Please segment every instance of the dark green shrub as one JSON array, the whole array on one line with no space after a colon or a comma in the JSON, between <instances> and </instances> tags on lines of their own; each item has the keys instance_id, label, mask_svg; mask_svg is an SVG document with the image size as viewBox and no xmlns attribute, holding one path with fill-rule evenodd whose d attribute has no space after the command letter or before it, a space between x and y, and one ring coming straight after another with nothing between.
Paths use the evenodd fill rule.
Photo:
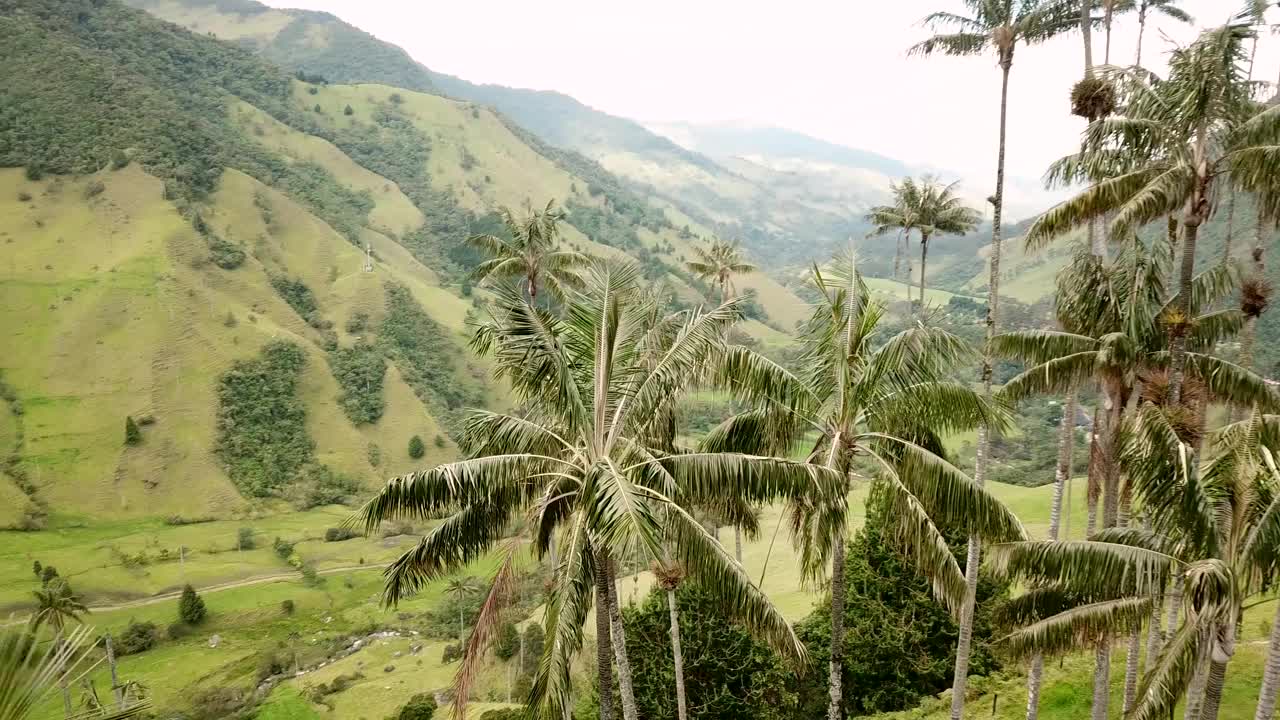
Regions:
<instances>
[{"instance_id":1,"label":"dark green shrub","mask_svg":"<svg viewBox=\"0 0 1280 720\"><path fill-rule=\"evenodd\" d=\"M519 649L520 641L520 634L514 623L506 622L500 626L497 637L494 644L495 654L501 659L505 661L510 659L516 655Z\"/></svg>"},{"instance_id":2,"label":"dark green shrub","mask_svg":"<svg viewBox=\"0 0 1280 720\"><path fill-rule=\"evenodd\" d=\"M193 633L193 628L188 624L179 621L170 624L166 629L166 635L169 640L178 640L188 636Z\"/></svg>"},{"instance_id":3,"label":"dark green shrub","mask_svg":"<svg viewBox=\"0 0 1280 720\"><path fill-rule=\"evenodd\" d=\"M207 611L203 600L191 585L187 584L184 588L180 599L178 611L180 620L190 625L199 625L206 619Z\"/></svg>"},{"instance_id":4,"label":"dark green shrub","mask_svg":"<svg viewBox=\"0 0 1280 720\"><path fill-rule=\"evenodd\" d=\"M366 329L369 318L368 314L362 311L356 311L347 321L345 327L346 332L350 334L354 334L362 332Z\"/></svg>"},{"instance_id":5,"label":"dark green shrub","mask_svg":"<svg viewBox=\"0 0 1280 720\"><path fill-rule=\"evenodd\" d=\"M402 96L398 93L392 93L389 97L389 101L393 104L397 105L402 104L403 100Z\"/></svg>"},{"instance_id":6,"label":"dark green shrub","mask_svg":"<svg viewBox=\"0 0 1280 720\"><path fill-rule=\"evenodd\" d=\"M326 542L339 542L358 537L360 536L354 529L347 527L331 527L326 530L324 537Z\"/></svg>"},{"instance_id":7,"label":"dark green shrub","mask_svg":"<svg viewBox=\"0 0 1280 720\"><path fill-rule=\"evenodd\" d=\"M386 362L381 350L373 345L360 342L350 348L337 348L329 353L328 358L332 374L342 389L339 403L348 419L356 426L375 423L381 418L385 408L383 392Z\"/></svg>"},{"instance_id":8,"label":"dark green shrub","mask_svg":"<svg viewBox=\"0 0 1280 720\"><path fill-rule=\"evenodd\" d=\"M126 416L125 429L125 445L134 446L141 444L143 438L140 428L131 416Z\"/></svg>"},{"instance_id":9,"label":"dark green shrub","mask_svg":"<svg viewBox=\"0 0 1280 720\"><path fill-rule=\"evenodd\" d=\"M37 579L41 578L43 568L41 562L38 560L33 560L33 572Z\"/></svg>"},{"instance_id":10,"label":"dark green shrub","mask_svg":"<svg viewBox=\"0 0 1280 720\"><path fill-rule=\"evenodd\" d=\"M518 708L500 708L488 710L481 714L479 720L527 720L529 717L528 710L523 707ZM517 694L520 698L526 696L519 693L519 689L517 686Z\"/></svg>"},{"instance_id":11,"label":"dark green shrub","mask_svg":"<svg viewBox=\"0 0 1280 720\"><path fill-rule=\"evenodd\" d=\"M352 116L354 113L353 107L348 104L344 108L343 112L345 116Z\"/></svg>"},{"instance_id":12,"label":"dark green shrub","mask_svg":"<svg viewBox=\"0 0 1280 720\"><path fill-rule=\"evenodd\" d=\"M446 445L446 442L443 436L439 434L436 434L433 442L435 447L443 449Z\"/></svg>"},{"instance_id":13,"label":"dark green shrub","mask_svg":"<svg viewBox=\"0 0 1280 720\"><path fill-rule=\"evenodd\" d=\"M32 195L28 192L24 191L20 191L17 196L18 202L28 202L32 199Z\"/></svg>"},{"instance_id":14,"label":"dark green shrub","mask_svg":"<svg viewBox=\"0 0 1280 720\"><path fill-rule=\"evenodd\" d=\"M130 655L146 651L154 647L158 640L158 632L155 624L151 622L138 622L130 619L129 624L116 641L115 650L119 655Z\"/></svg>"},{"instance_id":15,"label":"dark green shrub","mask_svg":"<svg viewBox=\"0 0 1280 720\"><path fill-rule=\"evenodd\" d=\"M111 162L111 169L116 170L126 167L129 163L129 156L122 150L117 149L112 153Z\"/></svg>"},{"instance_id":16,"label":"dark green shrub","mask_svg":"<svg viewBox=\"0 0 1280 720\"><path fill-rule=\"evenodd\" d=\"M42 179L44 175L44 169L38 164L33 162L25 167L25 178L31 181L38 181Z\"/></svg>"},{"instance_id":17,"label":"dark green shrub","mask_svg":"<svg viewBox=\"0 0 1280 720\"><path fill-rule=\"evenodd\" d=\"M249 527L242 527L238 529L237 538L237 550L250 550L256 548L255 534L253 528Z\"/></svg>"},{"instance_id":18,"label":"dark green shrub","mask_svg":"<svg viewBox=\"0 0 1280 720\"><path fill-rule=\"evenodd\" d=\"M59 576L57 569L51 565L45 565L42 570L40 576L42 585L48 585L53 580Z\"/></svg>"},{"instance_id":19,"label":"dark green shrub","mask_svg":"<svg viewBox=\"0 0 1280 720\"><path fill-rule=\"evenodd\" d=\"M296 609L295 602L291 599L286 599L281 602L281 611L285 616L293 615Z\"/></svg>"},{"instance_id":20,"label":"dark green shrub","mask_svg":"<svg viewBox=\"0 0 1280 720\"><path fill-rule=\"evenodd\" d=\"M100 194L105 191L105 185L101 180L95 179L87 184L83 192L84 199L88 200Z\"/></svg>"},{"instance_id":21,"label":"dark green shrub","mask_svg":"<svg viewBox=\"0 0 1280 720\"><path fill-rule=\"evenodd\" d=\"M209 236L207 240L210 253L209 259L217 266L225 270L232 270L242 266L247 257L242 248L235 244L214 236Z\"/></svg>"},{"instance_id":22,"label":"dark green shrub","mask_svg":"<svg viewBox=\"0 0 1280 720\"><path fill-rule=\"evenodd\" d=\"M292 556L294 549L294 543L288 542L276 537L273 543L273 549L279 558L286 561Z\"/></svg>"},{"instance_id":23,"label":"dark green shrub","mask_svg":"<svg viewBox=\"0 0 1280 720\"><path fill-rule=\"evenodd\" d=\"M463 656L463 648L461 644L457 643L453 643L445 646L442 655L442 663L448 664L458 660Z\"/></svg>"},{"instance_id":24,"label":"dark green shrub","mask_svg":"<svg viewBox=\"0 0 1280 720\"><path fill-rule=\"evenodd\" d=\"M412 697L400 710L394 720L430 720L438 707L433 695L426 693L420 693Z\"/></svg>"},{"instance_id":25,"label":"dark green shrub","mask_svg":"<svg viewBox=\"0 0 1280 720\"><path fill-rule=\"evenodd\" d=\"M425 454L425 446L421 437L417 435L413 435L408 444L408 454L411 459L421 459Z\"/></svg>"}]
</instances>

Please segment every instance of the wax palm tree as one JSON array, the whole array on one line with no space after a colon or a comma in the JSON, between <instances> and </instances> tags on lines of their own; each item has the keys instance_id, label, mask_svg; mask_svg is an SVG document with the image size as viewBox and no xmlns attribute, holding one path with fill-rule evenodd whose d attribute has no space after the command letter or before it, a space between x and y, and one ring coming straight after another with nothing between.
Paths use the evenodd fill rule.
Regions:
<instances>
[{"instance_id":1,"label":"wax palm tree","mask_svg":"<svg viewBox=\"0 0 1280 720\"><path fill-rule=\"evenodd\" d=\"M0 634L0 720L26 720L35 716L35 709L54 686L65 687L86 678L99 662L93 660L91 628L81 626L71 631L55 646L45 650L33 634L11 631ZM95 720L124 720L142 715L150 709L149 701L141 699L127 702L116 710L92 715Z\"/></svg>"},{"instance_id":2,"label":"wax palm tree","mask_svg":"<svg viewBox=\"0 0 1280 720\"><path fill-rule=\"evenodd\" d=\"M1142 225L1181 211L1183 235L1176 316L1189 317L1196 243L1199 229L1212 211L1214 178L1227 173L1239 187L1266 188L1273 185L1278 159L1269 147L1280 141L1280 107L1271 108L1236 126L1249 93L1240 64L1243 57L1242 44L1254 31L1242 22L1203 32L1198 41L1171 54L1169 78L1127 82L1122 93L1130 98L1119 115L1093 122L1087 131L1084 150L1055 162L1047 176L1051 185L1103 177L1082 193L1044 213L1027 232L1027 247L1038 248L1072 228L1110 215L1110 236L1127 239ZM1177 334L1172 347L1172 389L1175 401L1180 392L1185 358L1185 337Z\"/></svg>"},{"instance_id":3,"label":"wax palm tree","mask_svg":"<svg viewBox=\"0 0 1280 720\"><path fill-rule=\"evenodd\" d=\"M912 232L916 229L915 209L919 206L919 188L914 178L907 177L896 183L891 183L891 192L894 204L876 206L870 209L864 219L875 227L867 234L868 238L881 236L897 229L898 236L895 246L893 277L895 281L901 280L901 257L904 243L909 244ZM908 300L910 300L910 282L906 283Z\"/></svg>"},{"instance_id":4,"label":"wax palm tree","mask_svg":"<svg viewBox=\"0 0 1280 720\"><path fill-rule=\"evenodd\" d=\"M466 240L467 244L490 256L471 273L475 280L493 278L518 280L526 290L530 299L534 301L543 287L555 297L561 297L566 289L577 287L581 283L578 273L590 261L587 255L562 248L559 244L560 237L559 224L565 216L552 199L543 210L534 210L526 204L525 216L518 219L509 208L501 207L498 213L510 236L509 240L490 234L473 235Z\"/></svg>"},{"instance_id":5,"label":"wax palm tree","mask_svg":"<svg viewBox=\"0 0 1280 720\"><path fill-rule=\"evenodd\" d=\"M742 317L737 299L714 308L658 314L634 264L593 262L582 291L568 292L562 317L529 304L515 290L499 288L492 318L479 328L474 342L527 408L521 416L476 411L465 423L461 445L472 457L393 480L360 511L369 530L388 517L448 514L438 526L386 570L385 599L392 602L476 559L498 544L513 517L526 512L535 531L533 550L542 558L557 541L559 566L548 599L545 621L547 644L532 686L530 702L542 716L560 719L570 702L571 662L583 643L583 625L596 591L598 615L607 612L624 718L634 720L637 714L618 605L613 558L640 555L657 562L665 559L669 548L690 577L724 597L735 618L780 652L802 662L806 653L788 623L727 552L685 508L727 500L756 503L782 498L820 498L833 507L843 503L837 473L802 463L736 453L665 453L655 448L682 392L702 378L723 348L724 334ZM459 671L456 713L464 712L467 686L494 628L504 593L509 592L516 551L509 549L497 572ZM606 666L598 668L602 682L613 682Z\"/></svg>"},{"instance_id":6,"label":"wax palm tree","mask_svg":"<svg viewBox=\"0 0 1280 720\"><path fill-rule=\"evenodd\" d=\"M733 276L754 272L756 266L744 260L737 242L714 239L706 249L699 247L693 247L697 259L686 262L686 267L701 280L712 282L720 292L720 301L725 303L734 293Z\"/></svg>"},{"instance_id":7,"label":"wax palm tree","mask_svg":"<svg viewBox=\"0 0 1280 720\"><path fill-rule=\"evenodd\" d=\"M932 238L938 235L964 235L977 229L980 218L979 212L964 205L962 199L953 194L958 182L942 185L932 177L925 177L920 184L921 188L918 194L919 202L915 210L916 226L920 232L921 265L920 270L920 304L922 317L925 309L925 276L929 243Z\"/></svg>"},{"instance_id":8,"label":"wax palm tree","mask_svg":"<svg viewBox=\"0 0 1280 720\"><path fill-rule=\"evenodd\" d=\"M66 625L70 622L80 623L80 616L90 611L73 591L66 579L58 578L48 584L32 592L36 602L36 608L28 621L32 634L36 634L42 626L48 626L53 633L55 647L63 641ZM64 683L61 687L64 703L64 712L69 718L72 706L69 686ZM65 681L65 676L60 679Z\"/></svg>"},{"instance_id":9,"label":"wax palm tree","mask_svg":"<svg viewBox=\"0 0 1280 720\"><path fill-rule=\"evenodd\" d=\"M806 462L829 469L850 485L859 471L883 477L899 532L922 570L931 580L934 594L955 614L961 608L966 591L965 578L934 522L993 539L1024 534L1016 517L988 492L940 456L939 434L977 425L1001 426L1006 415L964 384L943 380L969 353L963 342L943 330L917 325L881 341L880 326L885 307L872 300L851 255L838 259L829 275L815 266L812 279L820 299L799 337L800 353L793 372L745 348L731 348L718 372L719 383L753 408L718 425L704 442L705 448L785 450L803 441L807 446ZM802 564L807 578L820 578L829 560L832 621L828 718L842 718L844 555L849 519L844 506L815 505L808 499L793 508L792 531L802 550Z\"/></svg>"},{"instance_id":10,"label":"wax palm tree","mask_svg":"<svg viewBox=\"0 0 1280 720\"><path fill-rule=\"evenodd\" d=\"M1275 558L1280 551L1280 477L1274 455L1280 444L1280 430L1275 419L1255 412L1248 420L1225 427L1210 438L1211 457L1199 474L1190 459L1195 448L1181 439L1177 419L1155 404L1145 404L1139 412L1126 455L1136 492L1152 517L1152 529L1120 528L1105 530L1091 541L1068 543L1014 543L992 549L993 566L1023 579L1047 583L1046 590L1014 600L1010 614L1030 623L1006 638L1006 647L1015 654L1037 651L1058 653L1139 628L1151 611L1152 598L1172 575L1182 576L1187 587L1185 620L1171 635L1144 678L1138 702L1126 717L1139 720L1166 718L1191 685L1197 664L1209 664L1202 698L1187 701L1200 704L1198 720L1216 720L1228 664L1235 652L1237 628L1247 601L1275 578ZM1264 706L1269 691L1273 704L1275 688L1264 681L1258 717L1271 718L1271 710Z\"/></svg>"},{"instance_id":11,"label":"wax palm tree","mask_svg":"<svg viewBox=\"0 0 1280 720\"><path fill-rule=\"evenodd\" d=\"M444 593L452 597L458 608L459 627L458 642L462 643L466 640L464 614L464 604L467 597L477 594L482 591L475 577L468 576L450 579L446 585Z\"/></svg>"},{"instance_id":12,"label":"wax palm tree","mask_svg":"<svg viewBox=\"0 0 1280 720\"><path fill-rule=\"evenodd\" d=\"M1136 6L1139 29L1137 39L1137 46L1134 65L1138 68L1142 66L1143 41L1148 17L1153 14L1159 14L1182 23L1192 23L1192 17L1176 5L1180 0L1137 0Z\"/></svg>"},{"instance_id":13,"label":"wax palm tree","mask_svg":"<svg viewBox=\"0 0 1280 720\"><path fill-rule=\"evenodd\" d=\"M1036 44L1076 27L1073 0L962 0L969 16L946 12L933 13L924 20L930 26L950 30L915 45L909 53L927 56L937 53L956 56L976 55L994 51L1001 71L1001 92L996 181L994 192L990 199L993 209L986 337L988 344L996 332L998 313L1009 76L1018 43ZM973 615L978 576L979 544L976 538L969 538L965 572L967 593L959 624L956 665L952 693L951 720L960 720L963 712L973 626ZM974 478L979 487L984 483L988 460L989 430L979 426ZM981 375L985 394L990 395L992 364L990 352L984 349Z\"/></svg>"}]
</instances>

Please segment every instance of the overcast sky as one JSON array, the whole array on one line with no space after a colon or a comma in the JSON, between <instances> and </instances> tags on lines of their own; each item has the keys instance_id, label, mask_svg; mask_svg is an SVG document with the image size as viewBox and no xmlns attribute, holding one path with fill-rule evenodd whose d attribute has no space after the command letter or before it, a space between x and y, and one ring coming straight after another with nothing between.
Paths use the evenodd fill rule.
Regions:
<instances>
[{"instance_id":1,"label":"overcast sky","mask_svg":"<svg viewBox=\"0 0 1280 720\"><path fill-rule=\"evenodd\" d=\"M918 21L933 10L963 11L961 0L898 0L890 2L793 0L764 3L740 0L652 0L640 4L593 0L409 2L402 0L267 0L271 5L325 10L403 48L427 67L472 81L564 92L597 109L639 120L776 125L854 147L876 151L916 165L931 166L961 174L968 185L993 183L999 77L993 58L907 58L906 49L928 34ZM1047 164L1076 146L1084 122L1069 115L1069 87L1082 73L1082 44L1077 33L1038 47L1020 47L1014 63L1010 92L1009 171L1032 186ZM1158 17L1148 23L1143 63L1160 72L1170 43L1190 41L1201 27L1220 24L1243 5L1243 0L1184 0L1180 3L1197 21L1190 28ZM1114 63L1133 63L1137 23L1124 15L1113 30L1112 57ZM1257 50L1257 77L1274 82L1280 72L1280 40L1266 36ZM1102 61L1102 35L1096 33L1095 59Z\"/></svg>"}]
</instances>

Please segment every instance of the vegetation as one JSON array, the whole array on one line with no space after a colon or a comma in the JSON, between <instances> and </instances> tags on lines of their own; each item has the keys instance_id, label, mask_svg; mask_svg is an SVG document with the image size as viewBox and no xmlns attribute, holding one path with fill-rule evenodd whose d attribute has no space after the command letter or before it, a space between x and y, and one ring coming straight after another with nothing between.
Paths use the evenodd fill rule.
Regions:
<instances>
[{"instance_id":1,"label":"vegetation","mask_svg":"<svg viewBox=\"0 0 1280 720\"><path fill-rule=\"evenodd\" d=\"M138 425L131 416L126 416L125 423L125 444L131 446L135 446L142 443L142 435L141 430Z\"/></svg>"},{"instance_id":2,"label":"vegetation","mask_svg":"<svg viewBox=\"0 0 1280 720\"><path fill-rule=\"evenodd\" d=\"M115 649L117 653L123 656L141 653L151 649L156 645L159 639L159 634L155 623L147 621L142 622L131 620L126 628L120 635L117 641Z\"/></svg>"},{"instance_id":3,"label":"vegetation","mask_svg":"<svg viewBox=\"0 0 1280 720\"><path fill-rule=\"evenodd\" d=\"M377 423L384 411L383 385L386 365L383 351L375 345L360 342L349 348L339 348L329 353L329 364L333 375L342 389L342 393L338 400L340 406L350 421L356 426Z\"/></svg>"},{"instance_id":4,"label":"vegetation","mask_svg":"<svg viewBox=\"0 0 1280 720\"><path fill-rule=\"evenodd\" d=\"M554 201L550 201L542 211L527 210L526 216L518 220L508 208L500 208L499 214L511 239L508 241L491 234L473 235L466 240L469 245L490 257L472 271L472 278L478 281L488 278L515 280L519 282L532 300L536 300L539 288L545 288L555 299L563 299L565 291L581 287L581 281L576 272L588 262L587 256L557 247L560 236L558 225L564 218L564 214L554 208Z\"/></svg>"},{"instance_id":5,"label":"vegetation","mask_svg":"<svg viewBox=\"0 0 1280 720\"><path fill-rule=\"evenodd\" d=\"M203 600L191 585L187 584L183 589L178 609L179 620L189 625L198 625L204 622L207 614L206 607Z\"/></svg>"},{"instance_id":6,"label":"vegetation","mask_svg":"<svg viewBox=\"0 0 1280 720\"><path fill-rule=\"evenodd\" d=\"M396 716L395 720L431 720L437 708L436 702L433 696L427 693L421 693L414 696L404 705Z\"/></svg>"},{"instance_id":7,"label":"vegetation","mask_svg":"<svg viewBox=\"0 0 1280 720\"><path fill-rule=\"evenodd\" d=\"M411 459L421 459L425 454L425 446L421 437L416 434L410 438L407 451L408 455Z\"/></svg>"}]
</instances>

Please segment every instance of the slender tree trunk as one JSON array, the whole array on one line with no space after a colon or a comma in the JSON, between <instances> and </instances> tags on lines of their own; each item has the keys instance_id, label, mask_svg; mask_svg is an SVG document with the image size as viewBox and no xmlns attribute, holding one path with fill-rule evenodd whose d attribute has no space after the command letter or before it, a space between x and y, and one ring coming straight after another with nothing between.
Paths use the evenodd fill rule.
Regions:
<instances>
[{"instance_id":1,"label":"slender tree trunk","mask_svg":"<svg viewBox=\"0 0 1280 720\"><path fill-rule=\"evenodd\" d=\"M1184 714L1184 720L1200 720L1203 701L1209 667L1209 638L1202 638L1201 647L1198 655L1192 680L1188 688Z\"/></svg>"},{"instance_id":2,"label":"slender tree trunk","mask_svg":"<svg viewBox=\"0 0 1280 720\"><path fill-rule=\"evenodd\" d=\"M1091 13L1092 7L1092 3L1088 2L1081 2L1081 12L1080 23L1084 48L1085 77L1090 78L1094 75L1093 60L1092 37L1092 18Z\"/></svg>"},{"instance_id":3,"label":"slender tree trunk","mask_svg":"<svg viewBox=\"0 0 1280 720\"><path fill-rule=\"evenodd\" d=\"M1255 720L1274 720L1277 697L1277 692L1280 688L1280 601L1277 601L1276 612L1273 618L1268 647L1267 657L1257 705L1254 716Z\"/></svg>"},{"instance_id":4,"label":"slender tree trunk","mask_svg":"<svg viewBox=\"0 0 1280 720\"><path fill-rule=\"evenodd\" d=\"M1126 717L1133 708L1136 700L1141 650L1141 636L1139 630L1134 630L1130 636L1126 656L1125 681L1123 695L1122 712Z\"/></svg>"},{"instance_id":5,"label":"slender tree trunk","mask_svg":"<svg viewBox=\"0 0 1280 720\"><path fill-rule=\"evenodd\" d=\"M109 668L112 692L118 708L124 710L124 702L123 689L119 682L116 657L114 651L111 635L109 633L104 636L104 648Z\"/></svg>"},{"instance_id":6,"label":"slender tree trunk","mask_svg":"<svg viewBox=\"0 0 1280 720\"><path fill-rule=\"evenodd\" d=\"M459 604L460 602L459 611L459 644L461 645L465 639L464 634L465 632L464 615L463 609L461 605L461 596L459 596Z\"/></svg>"},{"instance_id":7,"label":"slender tree trunk","mask_svg":"<svg viewBox=\"0 0 1280 720\"><path fill-rule=\"evenodd\" d=\"M1108 714L1110 682L1109 684L1110 654L1111 650L1109 641L1101 641L1095 648L1095 665L1091 716L1091 720L1107 720Z\"/></svg>"},{"instance_id":8,"label":"slender tree trunk","mask_svg":"<svg viewBox=\"0 0 1280 720\"><path fill-rule=\"evenodd\" d=\"M1087 517L1086 538L1090 537L1097 531L1099 501L1102 495L1103 477L1101 466L1103 457L1101 445L1104 430L1102 426L1105 422L1103 401L1100 399L1095 405L1092 419L1087 476L1087 489L1086 493L1087 509Z\"/></svg>"},{"instance_id":9,"label":"slender tree trunk","mask_svg":"<svg viewBox=\"0 0 1280 720\"><path fill-rule=\"evenodd\" d=\"M993 196L992 243L986 324L981 373L984 397L990 399L993 362L991 345L996 332L999 304L1002 216L1007 126L1007 107L1009 76L1013 57L1013 48L1002 49L1001 63L1002 79L996 188ZM968 540L965 570L966 590L961 609L952 691L951 720L961 720L964 708L970 657L981 542L979 537L971 535ZM987 469L989 442L989 428L983 423L978 429L974 481L980 487L984 485Z\"/></svg>"},{"instance_id":10,"label":"slender tree trunk","mask_svg":"<svg viewBox=\"0 0 1280 720\"><path fill-rule=\"evenodd\" d=\"M742 563L742 555L743 541L741 528L735 526L734 530L735 538L735 558L740 566Z\"/></svg>"},{"instance_id":11,"label":"slender tree trunk","mask_svg":"<svg viewBox=\"0 0 1280 720\"><path fill-rule=\"evenodd\" d=\"M1135 66L1141 67L1142 58L1143 42L1145 31L1147 9L1146 2L1144 1L1139 4L1138 21L1139 28L1137 38L1137 47L1135 61Z\"/></svg>"},{"instance_id":12,"label":"slender tree trunk","mask_svg":"<svg viewBox=\"0 0 1280 720\"><path fill-rule=\"evenodd\" d=\"M1164 593L1162 589L1154 593L1151 616L1149 620L1145 667L1147 672L1154 667L1156 659L1162 648L1162 612L1164 605ZM1150 513L1147 513L1144 520L1144 529L1149 531L1151 527L1151 520Z\"/></svg>"},{"instance_id":13,"label":"slender tree trunk","mask_svg":"<svg viewBox=\"0 0 1280 720\"><path fill-rule=\"evenodd\" d=\"M1104 0L1105 4L1105 18L1104 22L1105 32L1104 55L1104 65L1110 65L1110 59L1111 35L1114 6L1111 0Z\"/></svg>"},{"instance_id":14,"label":"slender tree trunk","mask_svg":"<svg viewBox=\"0 0 1280 720\"><path fill-rule=\"evenodd\" d=\"M605 568L608 575L606 586L613 648L618 676L621 705L624 720L638 720L638 710L635 699L630 665L625 642L625 629L622 622L614 572L611 564Z\"/></svg>"},{"instance_id":15,"label":"slender tree trunk","mask_svg":"<svg viewBox=\"0 0 1280 720\"><path fill-rule=\"evenodd\" d=\"M927 254L929 238L928 233L922 233L921 248L921 264L919 284L920 296L920 316L923 321L925 314L925 285L926 283L925 276L927 264Z\"/></svg>"},{"instance_id":16,"label":"slender tree trunk","mask_svg":"<svg viewBox=\"0 0 1280 720\"><path fill-rule=\"evenodd\" d=\"M1222 258L1220 262L1224 265L1230 264L1232 257L1232 250L1234 230L1234 223L1236 204L1236 192L1231 192L1228 201L1228 209Z\"/></svg>"},{"instance_id":17,"label":"slender tree trunk","mask_svg":"<svg viewBox=\"0 0 1280 720\"><path fill-rule=\"evenodd\" d=\"M599 692L600 720L614 720L613 693L612 650L607 571L602 557L598 557L595 570L597 668Z\"/></svg>"},{"instance_id":18,"label":"slender tree trunk","mask_svg":"<svg viewBox=\"0 0 1280 720\"><path fill-rule=\"evenodd\" d=\"M1236 641L1236 630L1239 620L1238 616L1231 622L1220 624L1216 629L1208 674L1206 678L1204 700L1200 718L1204 720L1217 720L1224 687L1227 666L1234 654Z\"/></svg>"},{"instance_id":19,"label":"slender tree trunk","mask_svg":"<svg viewBox=\"0 0 1280 720\"><path fill-rule=\"evenodd\" d=\"M901 229L895 242L895 253L893 271L893 281L901 281L901 264L903 241L903 232Z\"/></svg>"},{"instance_id":20,"label":"slender tree trunk","mask_svg":"<svg viewBox=\"0 0 1280 720\"><path fill-rule=\"evenodd\" d=\"M1185 576L1181 573L1175 573L1173 586L1168 598L1167 621L1166 625L1169 638L1177 631L1181 608Z\"/></svg>"},{"instance_id":21,"label":"slender tree trunk","mask_svg":"<svg viewBox=\"0 0 1280 720\"><path fill-rule=\"evenodd\" d=\"M842 678L843 666L845 586L845 540L842 534L832 549L831 606L831 632L829 674L829 695L828 720L841 720L843 713Z\"/></svg>"},{"instance_id":22,"label":"slender tree trunk","mask_svg":"<svg viewBox=\"0 0 1280 720\"><path fill-rule=\"evenodd\" d=\"M681 643L676 593L674 589L668 589L667 594L671 626L670 630L675 674L678 715L678 720L687 720L687 700L684 676L684 667Z\"/></svg>"},{"instance_id":23,"label":"slender tree trunk","mask_svg":"<svg viewBox=\"0 0 1280 720\"><path fill-rule=\"evenodd\" d=\"M1063 403L1063 413L1060 422L1057 461L1054 492L1052 501L1048 539L1055 541L1059 539L1064 495L1071 472L1071 456L1074 437L1074 423L1076 412L1075 392L1070 392ZM1029 672L1026 716L1027 720L1038 720L1038 705L1041 692L1044 664L1043 655L1037 654L1032 658Z\"/></svg>"},{"instance_id":24,"label":"slender tree trunk","mask_svg":"<svg viewBox=\"0 0 1280 720\"><path fill-rule=\"evenodd\" d=\"M1178 280L1179 294L1177 306L1184 322L1189 319L1196 244L1198 236L1199 220L1185 222L1182 253ZM1185 362L1186 332L1184 327L1174 337L1171 350L1172 360L1172 368L1170 380L1170 404L1177 405L1181 398L1181 394Z\"/></svg>"}]
</instances>

